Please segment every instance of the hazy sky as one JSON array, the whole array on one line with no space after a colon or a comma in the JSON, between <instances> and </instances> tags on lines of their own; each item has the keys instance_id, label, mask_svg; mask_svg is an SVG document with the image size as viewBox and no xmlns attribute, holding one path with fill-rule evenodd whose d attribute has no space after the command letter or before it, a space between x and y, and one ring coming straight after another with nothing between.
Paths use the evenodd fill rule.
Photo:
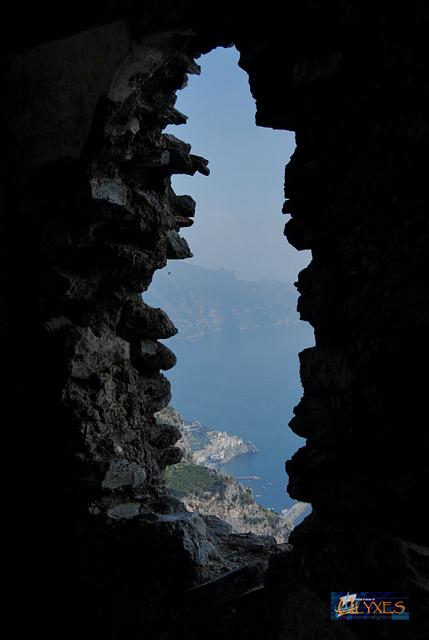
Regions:
<instances>
[{"instance_id":1,"label":"hazy sky","mask_svg":"<svg viewBox=\"0 0 429 640\"><path fill-rule=\"evenodd\" d=\"M266 278L294 282L297 274L310 260L309 252L298 252L289 245L283 234L283 228L289 217L282 214L284 167L295 147L293 133L257 127L254 122L255 104L250 93L247 74L238 67L238 53L235 48L225 49L220 48L199 59L202 69L201 76L190 76L188 87L178 93L177 108L190 117L186 125L168 127L167 131L192 144L192 152L209 160L210 176L173 176L173 186L177 194L189 194L197 201L197 207L194 227L180 231L188 241L194 256L189 262L212 268L222 268L234 271L239 278L256 280Z\"/></svg>"}]
</instances>

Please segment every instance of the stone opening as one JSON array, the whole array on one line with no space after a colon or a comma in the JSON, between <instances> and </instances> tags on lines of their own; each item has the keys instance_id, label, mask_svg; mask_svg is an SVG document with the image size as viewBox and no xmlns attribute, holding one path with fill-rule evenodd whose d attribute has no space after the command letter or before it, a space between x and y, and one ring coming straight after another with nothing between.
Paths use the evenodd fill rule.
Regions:
<instances>
[{"instance_id":1,"label":"stone opening","mask_svg":"<svg viewBox=\"0 0 429 640\"><path fill-rule=\"evenodd\" d=\"M167 469L168 484L190 509L220 516L240 531L272 533L279 542L285 542L295 521L300 521L309 508L302 503L296 503L287 496L284 463L303 443L286 426L301 395L297 352L313 343L312 332L300 323L296 311L297 295L293 286L297 273L309 261L308 252L300 255L284 241L281 211L283 200L284 164L295 148L293 134L255 127L255 105L248 87L248 77L238 66L239 54L235 48L222 48L198 59L202 75L190 77L190 85L178 92L177 108L188 116L187 125L168 127L165 132L181 137L192 144L192 152L202 153L209 158L210 176L173 175L172 184L176 193L190 193L197 204L195 224L182 230L195 257L182 262L172 261L156 275L143 300L166 311L179 329L179 335L164 343L179 357L176 366L166 374L172 384L172 404L183 416L164 411L156 419L176 422L183 435L178 445L186 449L182 463ZM194 486L186 480L192 476L199 479ZM225 473L239 477L237 481L225 478ZM222 277L216 269L229 271Z\"/></svg>"},{"instance_id":2,"label":"stone opening","mask_svg":"<svg viewBox=\"0 0 429 640\"><path fill-rule=\"evenodd\" d=\"M426 388L421 372L427 360L427 68L427 12L419 1L397 6L380 2L367 7L358 1L283 3L281 15L278 4L169 2L87 4L76 1L72 15L45 12L39 4L24 17L21 4L7 7L13 18L4 20L12 40L5 66L3 211L14 229L10 236L12 331L4 343L12 347L7 369L13 388L8 396L21 472L13 474L11 489L25 539L17 559L20 600L33 627L39 619L46 638L86 629L105 638L201 638L201 628L207 637L371 638L381 633L404 640L426 639L428 599L427 537L420 518L427 491L427 443L420 425L426 410ZM216 520L187 515L161 482L164 467L177 459L177 430L158 428L151 416L169 402L169 386L159 369L171 366L175 357L158 342L176 331L164 312L142 304L140 294L169 257L189 254L178 228L192 210L192 202L174 196L165 181L176 169L206 172L206 162L161 133L167 123L184 121L173 98L198 55L234 41L239 50L257 105L257 124L296 131L297 149L286 170L288 238L295 247L312 251L312 263L299 274L300 312L315 328L316 346L300 354L304 395L296 410L292 428L308 442L288 463L292 496L313 503L313 514L292 533L293 550L281 552L250 537L231 536ZM413 592L413 623L388 629L365 626L332 626L327 613L327 593L333 588L354 591L357 585L382 585L388 589Z\"/></svg>"}]
</instances>

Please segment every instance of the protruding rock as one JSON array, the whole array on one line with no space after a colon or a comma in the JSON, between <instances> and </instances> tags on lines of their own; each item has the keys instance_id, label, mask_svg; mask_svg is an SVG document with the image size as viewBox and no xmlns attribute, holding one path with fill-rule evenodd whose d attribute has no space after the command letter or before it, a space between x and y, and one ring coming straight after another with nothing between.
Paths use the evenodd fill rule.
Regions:
<instances>
[{"instance_id":1,"label":"protruding rock","mask_svg":"<svg viewBox=\"0 0 429 640\"><path fill-rule=\"evenodd\" d=\"M156 341L149 338L145 338L140 340L138 344L133 344L131 350L131 361L135 367L142 371L149 369L155 369L168 370L175 366L177 359L174 353L166 346Z\"/></svg>"},{"instance_id":2,"label":"protruding rock","mask_svg":"<svg viewBox=\"0 0 429 640\"><path fill-rule=\"evenodd\" d=\"M178 232L174 230L169 230L166 235L167 243L167 259L184 259L192 257L193 255L190 250L189 246L186 240L178 234Z\"/></svg>"},{"instance_id":3,"label":"protruding rock","mask_svg":"<svg viewBox=\"0 0 429 640\"><path fill-rule=\"evenodd\" d=\"M132 502L130 503L122 503L117 505L113 507L108 510L107 515L111 518L115 520L126 519L126 520L134 518L139 515L140 509L140 502Z\"/></svg>"},{"instance_id":4,"label":"protruding rock","mask_svg":"<svg viewBox=\"0 0 429 640\"><path fill-rule=\"evenodd\" d=\"M142 521L146 519L152 526L158 530L158 538L167 535L170 540L181 540L181 550L187 553L190 560L199 565L205 565L218 556L218 552L209 533L207 531L206 524L199 514L183 511L168 515L158 514L150 514L141 517Z\"/></svg>"},{"instance_id":5,"label":"protruding rock","mask_svg":"<svg viewBox=\"0 0 429 640\"><path fill-rule=\"evenodd\" d=\"M167 339L177 334L177 330L173 323L167 315L162 309L152 307L144 303L139 296L136 300L124 305L123 311L118 329L121 335L131 340L137 336L159 339Z\"/></svg>"},{"instance_id":6,"label":"protruding rock","mask_svg":"<svg viewBox=\"0 0 429 640\"><path fill-rule=\"evenodd\" d=\"M285 201L282 208L282 213L285 214L289 214L293 213L293 208L292 201L289 199Z\"/></svg>"},{"instance_id":7,"label":"protruding rock","mask_svg":"<svg viewBox=\"0 0 429 640\"><path fill-rule=\"evenodd\" d=\"M156 421L149 432L149 438L151 445L158 448L162 448L173 445L181 438L182 434L179 427L175 424L166 420L165 417L165 412L168 412L169 407L156 414Z\"/></svg>"},{"instance_id":8,"label":"protruding rock","mask_svg":"<svg viewBox=\"0 0 429 640\"><path fill-rule=\"evenodd\" d=\"M174 210L177 215L188 217L195 217L196 202L191 196L187 195L180 195L173 198L172 205Z\"/></svg>"},{"instance_id":9,"label":"protruding rock","mask_svg":"<svg viewBox=\"0 0 429 640\"><path fill-rule=\"evenodd\" d=\"M152 414L165 408L171 400L171 390L170 383L166 377L160 373L151 372L150 376L148 375L139 377L139 381L137 392L141 394L143 408L148 413Z\"/></svg>"},{"instance_id":10,"label":"protruding rock","mask_svg":"<svg viewBox=\"0 0 429 640\"><path fill-rule=\"evenodd\" d=\"M168 466L173 465L181 461L183 454L182 450L178 447L175 446L165 447L165 448L154 451L154 455L160 468L164 469Z\"/></svg>"},{"instance_id":11,"label":"protruding rock","mask_svg":"<svg viewBox=\"0 0 429 640\"><path fill-rule=\"evenodd\" d=\"M178 150L186 153L190 153L191 149L191 144L185 142L175 136L171 134L167 134L163 133L162 136L162 141L164 144L165 148L169 150L172 149Z\"/></svg>"},{"instance_id":12,"label":"protruding rock","mask_svg":"<svg viewBox=\"0 0 429 640\"><path fill-rule=\"evenodd\" d=\"M310 242L311 236L311 232L296 219L292 218L286 224L284 228L284 234L290 244L300 251L301 250L310 249L311 245Z\"/></svg>"},{"instance_id":13,"label":"protruding rock","mask_svg":"<svg viewBox=\"0 0 429 640\"><path fill-rule=\"evenodd\" d=\"M119 460L112 460L102 483L102 488L112 490L122 488L129 486L139 490L144 487L147 475L143 465L132 462L131 463L124 459Z\"/></svg>"},{"instance_id":14,"label":"protruding rock","mask_svg":"<svg viewBox=\"0 0 429 640\"><path fill-rule=\"evenodd\" d=\"M185 55L182 58L182 59L186 67L186 72L191 75L200 75L201 73L201 69L200 65L197 64L194 59L189 56Z\"/></svg>"},{"instance_id":15,"label":"protruding rock","mask_svg":"<svg viewBox=\"0 0 429 640\"><path fill-rule=\"evenodd\" d=\"M172 174L176 174L193 175L197 172L207 176L211 173L208 168L208 160L202 157L191 154L183 147L177 146L168 149L170 155L170 159L168 165L168 171Z\"/></svg>"},{"instance_id":16,"label":"protruding rock","mask_svg":"<svg viewBox=\"0 0 429 640\"><path fill-rule=\"evenodd\" d=\"M164 113L159 116L162 123L166 125L170 124L179 125L186 124L189 117L174 108L167 108Z\"/></svg>"},{"instance_id":17,"label":"protruding rock","mask_svg":"<svg viewBox=\"0 0 429 640\"><path fill-rule=\"evenodd\" d=\"M195 221L187 217L181 216L176 216L175 219L176 224L176 228L177 230L183 227L189 227L193 225Z\"/></svg>"},{"instance_id":18,"label":"protruding rock","mask_svg":"<svg viewBox=\"0 0 429 640\"><path fill-rule=\"evenodd\" d=\"M194 175L196 170L192 161L192 157L187 151L177 148L173 148L169 150L170 156L170 161L168 167L168 169L171 174L175 174Z\"/></svg>"},{"instance_id":19,"label":"protruding rock","mask_svg":"<svg viewBox=\"0 0 429 640\"><path fill-rule=\"evenodd\" d=\"M191 156L195 170L196 171L207 176L211 173L208 167L208 160L200 156L192 155Z\"/></svg>"},{"instance_id":20,"label":"protruding rock","mask_svg":"<svg viewBox=\"0 0 429 640\"><path fill-rule=\"evenodd\" d=\"M130 164L133 173L139 170L146 169L156 169L161 167L165 167L169 165L171 160L170 157L170 153L168 149L153 149L149 154L135 156Z\"/></svg>"}]
</instances>

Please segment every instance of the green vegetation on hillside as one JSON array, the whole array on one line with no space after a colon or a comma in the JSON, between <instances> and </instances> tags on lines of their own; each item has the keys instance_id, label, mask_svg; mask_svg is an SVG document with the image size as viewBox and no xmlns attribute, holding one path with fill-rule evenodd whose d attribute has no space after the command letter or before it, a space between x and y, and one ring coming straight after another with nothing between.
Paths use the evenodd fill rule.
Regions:
<instances>
[{"instance_id":1,"label":"green vegetation on hillside","mask_svg":"<svg viewBox=\"0 0 429 640\"><path fill-rule=\"evenodd\" d=\"M258 504L255 500L250 488L242 485L230 475L224 475L213 469L194 463L188 451L180 463L167 467L165 474L167 484L172 494L181 499L188 510L196 511L202 514L213 514L228 523L234 531L245 533L249 531L258 535L271 535L279 542L287 541L291 528L285 520L277 513Z\"/></svg>"},{"instance_id":2,"label":"green vegetation on hillside","mask_svg":"<svg viewBox=\"0 0 429 640\"><path fill-rule=\"evenodd\" d=\"M219 477L214 471L206 467L198 465L186 459L178 464L168 467L166 471L166 477L167 483L172 493L179 498L186 495L191 494L200 495L208 491L213 492L219 489L221 484Z\"/></svg>"}]
</instances>

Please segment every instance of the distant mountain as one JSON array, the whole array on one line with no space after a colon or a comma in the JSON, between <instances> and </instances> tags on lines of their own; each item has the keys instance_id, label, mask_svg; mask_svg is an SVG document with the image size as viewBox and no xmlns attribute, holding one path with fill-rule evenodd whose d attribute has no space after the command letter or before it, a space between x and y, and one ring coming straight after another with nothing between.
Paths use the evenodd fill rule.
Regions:
<instances>
[{"instance_id":1,"label":"distant mountain","mask_svg":"<svg viewBox=\"0 0 429 640\"><path fill-rule=\"evenodd\" d=\"M144 300L152 306L164 309L178 328L180 338L194 338L227 330L245 330L296 323L298 319L296 311L297 293L293 286L286 283L270 280L250 281L238 280L230 271L209 269L179 261L158 272L148 292L144 293Z\"/></svg>"}]
</instances>

